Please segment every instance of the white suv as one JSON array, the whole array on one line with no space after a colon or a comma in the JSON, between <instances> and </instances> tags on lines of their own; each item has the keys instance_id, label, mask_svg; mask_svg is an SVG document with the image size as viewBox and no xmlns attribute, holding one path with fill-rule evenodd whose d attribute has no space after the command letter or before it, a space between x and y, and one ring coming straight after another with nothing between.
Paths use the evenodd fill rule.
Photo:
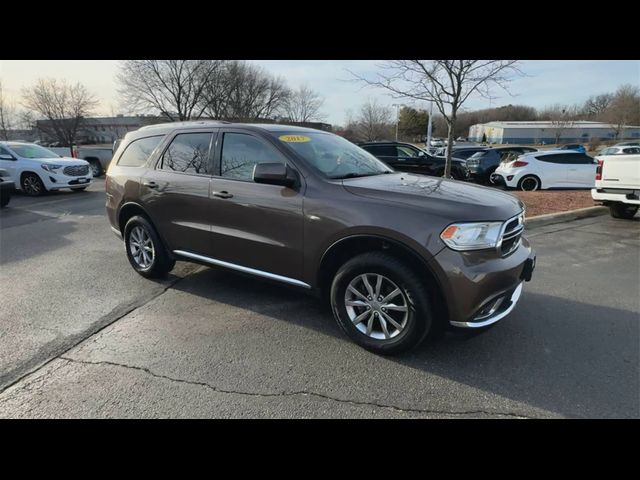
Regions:
<instances>
[{"instance_id":1,"label":"white suv","mask_svg":"<svg viewBox=\"0 0 640 480\"><path fill-rule=\"evenodd\" d=\"M89 163L84 160L61 157L55 153L43 147L33 143L19 142L0 142L0 168L7 170L17 189L29 195L34 196L42 195L48 191L68 188L74 191L85 190L91 183L93 178Z\"/></svg>"}]
</instances>

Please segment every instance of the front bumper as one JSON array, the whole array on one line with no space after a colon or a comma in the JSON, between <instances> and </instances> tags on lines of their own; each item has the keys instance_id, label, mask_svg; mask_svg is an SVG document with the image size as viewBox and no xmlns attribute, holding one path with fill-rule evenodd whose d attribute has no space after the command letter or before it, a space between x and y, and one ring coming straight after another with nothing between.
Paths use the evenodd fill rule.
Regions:
<instances>
[{"instance_id":1,"label":"front bumper","mask_svg":"<svg viewBox=\"0 0 640 480\"><path fill-rule=\"evenodd\" d=\"M429 261L433 270L437 275L445 297L450 325L455 327L470 328L479 328L495 323L505 317L512 311L520 297L523 283L530 280L536 263L536 255L525 238L521 238L521 245L512 253L505 257L499 257L492 251L457 252L446 247Z\"/></svg>"},{"instance_id":2,"label":"front bumper","mask_svg":"<svg viewBox=\"0 0 640 480\"><path fill-rule=\"evenodd\" d=\"M52 173L44 171L40 176L47 190L56 190L64 188L82 188L91 185L93 178L90 169L88 174L80 176L71 176L60 173Z\"/></svg>"}]
</instances>

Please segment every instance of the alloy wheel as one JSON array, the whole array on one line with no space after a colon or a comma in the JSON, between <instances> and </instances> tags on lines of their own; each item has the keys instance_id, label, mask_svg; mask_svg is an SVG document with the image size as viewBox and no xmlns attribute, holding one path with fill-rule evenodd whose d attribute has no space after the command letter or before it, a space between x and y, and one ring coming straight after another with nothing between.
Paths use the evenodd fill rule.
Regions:
<instances>
[{"instance_id":1,"label":"alloy wheel","mask_svg":"<svg viewBox=\"0 0 640 480\"><path fill-rule=\"evenodd\" d=\"M155 256L155 249L151 238L146 229L140 226L136 226L132 228L129 237L129 246L132 257L138 266L143 269L149 268L153 263Z\"/></svg>"},{"instance_id":2,"label":"alloy wheel","mask_svg":"<svg viewBox=\"0 0 640 480\"><path fill-rule=\"evenodd\" d=\"M41 185L39 179L38 179L32 175L27 175L29 176L24 177L22 184L23 190L30 195L38 195L41 191Z\"/></svg>"},{"instance_id":3,"label":"alloy wheel","mask_svg":"<svg viewBox=\"0 0 640 480\"><path fill-rule=\"evenodd\" d=\"M409 303L405 294L395 283L385 276L375 273L365 273L354 278L346 288L344 301L347 314L349 318L360 332L369 337L380 340L388 340L395 337L401 333L407 325L409 316Z\"/></svg>"}]
</instances>

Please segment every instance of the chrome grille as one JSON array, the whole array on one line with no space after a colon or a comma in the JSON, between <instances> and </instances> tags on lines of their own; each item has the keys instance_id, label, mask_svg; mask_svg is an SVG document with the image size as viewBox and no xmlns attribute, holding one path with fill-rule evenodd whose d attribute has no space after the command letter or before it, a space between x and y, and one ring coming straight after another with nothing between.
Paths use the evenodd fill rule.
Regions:
<instances>
[{"instance_id":1,"label":"chrome grille","mask_svg":"<svg viewBox=\"0 0 640 480\"><path fill-rule=\"evenodd\" d=\"M502 256L505 256L513 252L519 246L521 237L524 230L524 210L522 213L506 222L499 242L498 247Z\"/></svg>"},{"instance_id":2,"label":"chrome grille","mask_svg":"<svg viewBox=\"0 0 640 480\"><path fill-rule=\"evenodd\" d=\"M80 176L87 175L89 171L89 166L87 165L78 165L76 166L68 166L63 169L63 173L66 175L71 176Z\"/></svg>"}]
</instances>

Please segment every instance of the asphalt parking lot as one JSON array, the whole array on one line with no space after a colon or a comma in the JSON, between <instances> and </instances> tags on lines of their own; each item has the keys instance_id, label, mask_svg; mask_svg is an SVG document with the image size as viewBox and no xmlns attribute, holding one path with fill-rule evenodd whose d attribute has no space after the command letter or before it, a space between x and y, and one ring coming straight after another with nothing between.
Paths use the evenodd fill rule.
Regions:
<instances>
[{"instance_id":1,"label":"asphalt parking lot","mask_svg":"<svg viewBox=\"0 0 640 480\"><path fill-rule=\"evenodd\" d=\"M630 222L603 216L533 229L527 234L539 257L536 270L513 314L483 334L450 334L405 356L378 357L354 345L341 334L329 311L319 301L296 291L226 271L179 263L169 278L158 283L138 276L129 266L120 241L111 233L104 212L104 182L99 180L85 193L61 192L37 199L16 195L0 217L0 417L23 418L74 417L250 417L535 418L640 418L640 215Z\"/></svg>"}]
</instances>

